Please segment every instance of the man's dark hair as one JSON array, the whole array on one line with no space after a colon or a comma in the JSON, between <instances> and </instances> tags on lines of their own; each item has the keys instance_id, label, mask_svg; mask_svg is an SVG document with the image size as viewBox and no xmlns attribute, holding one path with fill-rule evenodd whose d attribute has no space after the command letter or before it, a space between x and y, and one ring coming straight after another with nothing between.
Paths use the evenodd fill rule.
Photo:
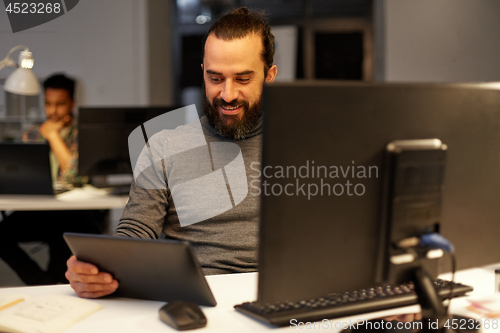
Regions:
<instances>
[{"instance_id":1,"label":"man's dark hair","mask_svg":"<svg viewBox=\"0 0 500 333\"><path fill-rule=\"evenodd\" d=\"M71 99L74 100L74 96L75 86L76 83L75 80L68 77L63 74L54 74L45 80L43 84L44 90L44 92L47 88L58 89L63 89L67 91Z\"/></svg>"},{"instance_id":2,"label":"man's dark hair","mask_svg":"<svg viewBox=\"0 0 500 333\"><path fill-rule=\"evenodd\" d=\"M203 43L202 57L204 58L204 54L206 41L209 35L212 33L219 39L230 41L234 39L240 39L252 34L256 34L261 36L263 46L262 59L265 65L264 72L266 77L269 69L273 65L273 61L275 50L275 40L267 20L263 14L250 11L247 7L242 7L237 9L233 10L219 18L212 26L204 38Z\"/></svg>"}]
</instances>

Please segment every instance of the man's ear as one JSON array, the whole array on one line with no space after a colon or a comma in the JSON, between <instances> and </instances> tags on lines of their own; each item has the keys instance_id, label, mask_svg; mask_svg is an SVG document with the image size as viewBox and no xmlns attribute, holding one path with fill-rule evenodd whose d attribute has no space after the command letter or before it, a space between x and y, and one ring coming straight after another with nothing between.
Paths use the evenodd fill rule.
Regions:
<instances>
[{"instance_id":1,"label":"man's ear","mask_svg":"<svg viewBox=\"0 0 500 333\"><path fill-rule=\"evenodd\" d=\"M276 65L274 65L268 70L267 75L265 81L267 83L271 83L275 80L277 73L277 69Z\"/></svg>"},{"instance_id":2,"label":"man's ear","mask_svg":"<svg viewBox=\"0 0 500 333\"><path fill-rule=\"evenodd\" d=\"M202 72L204 70L204 66L203 63L201 64Z\"/></svg>"}]
</instances>

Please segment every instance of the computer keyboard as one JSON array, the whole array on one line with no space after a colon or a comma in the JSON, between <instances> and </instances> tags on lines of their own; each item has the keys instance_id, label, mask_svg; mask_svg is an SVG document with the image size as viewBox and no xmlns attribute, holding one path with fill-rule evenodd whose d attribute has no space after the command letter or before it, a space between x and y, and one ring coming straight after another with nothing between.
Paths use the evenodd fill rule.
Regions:
<instances>
[{"instance_id":1,"label":"computer keyboard","mask_svg":"<svg viewBox=\"0 0 500 333\"><path fill-rule=\"evenodd\" d=\"M298 322L310 322L349 316L357 314L378 311L391 308L417 304L417 297L412 283L395 286L382 286L349 292L330 294L319 298L292 302L287 301L278 303L266 304L261 304L257 302L247 302L234 306L236 310L263 322L278 326L287 326L291 324L290 320L294 319ZM450 293L450 287L453 283L453 297L463 296L474 289L470 286L443 280L435 280L434 285L439 296L443 298L448 297Z\"/></svg>"}]
</instances>

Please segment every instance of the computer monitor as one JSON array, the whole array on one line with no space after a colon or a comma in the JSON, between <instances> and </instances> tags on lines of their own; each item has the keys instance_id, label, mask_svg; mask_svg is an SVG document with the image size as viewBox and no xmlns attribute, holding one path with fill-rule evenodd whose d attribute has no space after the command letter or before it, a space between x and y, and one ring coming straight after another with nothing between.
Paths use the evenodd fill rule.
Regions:
<instances>
[{"instance_id":1,"label":"computer monitor","mask_svg":"<svg viewBox=\"0 0 500 333\"><path fill-rule=\"evenodd\" d=\"M155 117L179 108L178 106L164 107L80 107L78 113L79 121L79 164L78 166L79 174L83 176L103 176L119 174L127 174L132 175L132 171L130 163L128 141L128 137L131 132L145 122ZM182 125L186 122L181 113L176 113L176 125Z\"/></svg>"},{"instance_id":2,"label":"computer monitor","mask_svg":"<svg viewBox=\"0 0 500 333\"><path fill-rule=\"evenodd\" d=\"M258 301L263 303L314 298L334 292L343 292L372 286L380 280L380 251L385 247L380 241L382 223L384 154L388 143L395 140L438 139L447 145L439 231L455 245L458 270L500 261L500 206L497 201L500 196L500 84L427 84L373 83L304 81L293 83L277 83L266 87L263 94L264 117L264 138L261 186L261 210Z\"/></svg>"}]
</instances>

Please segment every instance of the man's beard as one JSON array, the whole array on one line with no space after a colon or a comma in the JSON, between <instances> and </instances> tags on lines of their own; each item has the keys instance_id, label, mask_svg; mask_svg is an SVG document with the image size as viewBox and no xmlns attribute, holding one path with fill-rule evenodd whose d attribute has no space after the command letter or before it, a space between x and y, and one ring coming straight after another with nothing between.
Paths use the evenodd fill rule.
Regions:
<instances>
[{"instance_id":1,"label":"man's beard","mask_svg":"<svg viewBox=\"0 0 500 333\"><path fill-rule=\"evenodd\" d=\"M206 96L206 92L204 90L204 109L209 123L216 131L220 135L235 140L239 140L244 139L246 135L256 126L262 114L260 99L250 108L248 101L244 101L234 100L229 103L220 98L216 98L210 103ZM239 106L239 104L243 106L243 115L240 119L238 115L226 115L220 113L218 106L233 107Z\"/></svg>"}]
</instances>

